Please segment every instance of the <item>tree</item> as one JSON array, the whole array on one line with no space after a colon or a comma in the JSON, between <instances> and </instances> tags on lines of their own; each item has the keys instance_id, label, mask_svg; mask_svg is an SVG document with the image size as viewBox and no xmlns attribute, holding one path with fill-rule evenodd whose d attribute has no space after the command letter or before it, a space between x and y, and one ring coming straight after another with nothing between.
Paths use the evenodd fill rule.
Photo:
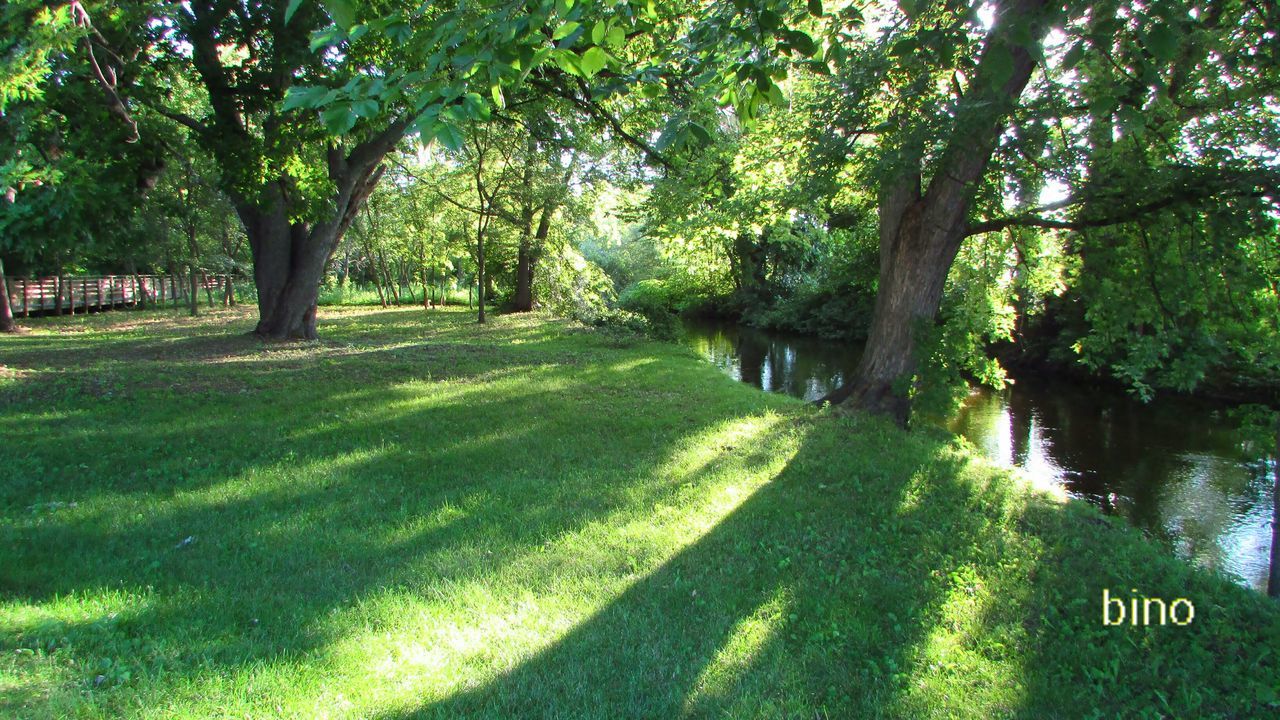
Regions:
<instances>
[{"instance_id":1,"label":"tree","mask_svg":"<svg viewBox=\"0 0 1280 720\"><path fill-rule=\"evenodd\" d=\"M314 337L316 296L331 254L384 172L383 159L406 134L417 133L455 147L461 143L461 127L487 118L491 108L477 90L500 102L503 89L551 55L545 30L557 15L555 3L505 4L483 8L460 3L454 6L358 8L342 0L327 3L325 9L307 2L240 5L219 0L203 0L167 9L157 18L164 31L156 46L165 51L168 64L200 86L207 95L210 112L200 118L152 103L156 111L188 128L220 165L225 187L246 230L253 257L259 307L258 334L268 337ZM576 22L584 10L567 9L558 23ZM564 57L574 53L557 47Z\"/></svg>"},{"instance_id":2,"label":"tree","mask_svg":"<svg viewBox=\"0 0 1280 720\"><path fill-rule=\"evenodd\" d=\"M1071 116L1078 132L1114 115L1139 123L1143 109L1152 107L1151 88L1164 88L1187 10L1181 3L1161 2L1121 15L1111 32L1126 31L1126 49L1131 51L1124 92L1098 86L1091 106L1063 109L1053 99L1064 94L1052 78L1073 87L1079 84L1068 63L1094 46L1081 19L1113 17L1119 8L1112 2L1073 4L1067 9L1041 0L1009 0L996 4L987 29L978 37L967 29L977 22L977 5L961 8L948 3L902 3L906 18L883 36L885 40L862 47L856 65L843 73L850 97L870 109L856 114L855 132L878 134L872 173L877 186L880 276L868 343L854 380L827 397L833 403L887 414L905 422L918 363L918 338L935 322L947 276L964 239L976 235L1021 226L1077 230L1126 222L1173 206L1224 197L1257 197L1275 176L1248 164L1223 162L1221 154L1202 154L1194 167L1165 167L1148 196L1134 199L1130 190L1104 182L1080 190L1067 199L1027 213L1003 213L1006 179L1014 167L1008 159L1022 142L1032 147L1022 172L1044 177L1044 166L1036 162L1034 137ZM1072 41L1061 62L1045 62L1045 38L1053 27L1063 28ZM1058 219L1048 213L1084 205L1086 196L1094 200L1095 215ZM1069 136L1050 160L1062 160L1079 147ZM1040 84L1028 104L1023 94L1039 67ZM1259 12L1246 5L1233 10L1240 22ZM1075 162L1050 171L1068 179ZM880 87L892 87L890 97L875 100ZM1219 78L1211 90L1224 89L1234 81ZM1028 190L1032 185L1014 180L1013 187ZM1259 97L1252 99L1250 110L1263 107ZM975 210L991 219L974 218Z\"/></svg>"},{"instance_id":3,"label":"tree","mask_svg":"<svg viewBox=\"0 0 1280 720\"><path fill-rule=\"evenodd\" d=\"M10 299L8 286L6 280L4 270L3 259L0 257L0 332L9 333L17 332L17 326L14 320Z\"/></svg>"}]
</instances>

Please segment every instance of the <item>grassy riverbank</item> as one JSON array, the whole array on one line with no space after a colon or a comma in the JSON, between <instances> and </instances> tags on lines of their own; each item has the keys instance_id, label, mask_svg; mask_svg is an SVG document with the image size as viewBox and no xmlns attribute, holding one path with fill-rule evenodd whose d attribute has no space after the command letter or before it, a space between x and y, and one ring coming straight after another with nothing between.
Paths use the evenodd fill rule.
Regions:
<instances>
[{"instance_id":1,"label":"grassy riverbank","mask_svg":"<svg viewBox=\"0 0 1280 720\"><path fill-rule=\"evenodd\" d=\"M629 344L541 317L504 317L478 328L468 312L326 308L318 344L265 346L243 334L253 326L247 310L221 310L197 319L152 312L29 321L30 334L0 338L0 681L0 716L11 717L1114 717L1259 717L1280 710L1280 606L1184 564L1089 508L1034 494L941 434L905 433L874 420L828 418L805 404L738 384L673 344ZM1196 609L1190 626L1104 627L1103 588L1120 597L1187 598Z\"/></svg>"}]
</instances>

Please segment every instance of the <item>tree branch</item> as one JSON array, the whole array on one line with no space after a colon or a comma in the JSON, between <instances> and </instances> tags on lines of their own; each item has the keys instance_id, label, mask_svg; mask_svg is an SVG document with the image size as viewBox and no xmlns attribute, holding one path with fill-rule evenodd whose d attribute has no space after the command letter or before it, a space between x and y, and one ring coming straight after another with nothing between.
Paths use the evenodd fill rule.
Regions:
<instances>
[{"instance_id":1,"label":"tree branch","mask_svg":"<svg viewBox=\"0 0 1280 720\"><path fill-rule=\"evenodd\" d=\"M211 128L185 114L168 110L161 106L146 99L142 99L142 103L156 113L185 127L201 135L206 135L211 132Z\"/></svg>"},{"instance_id":2,"label":"tree branch","mask_svg":"<svg viewBox=\"0 0 1280 720\"><path fill-rule=\"evenodd\" d=\"M1099 199L1100 196L1069 198L1034 209L1028 213L986 221L965 227L964 237L1002 230L1009 227L1037 227L1047 229L1079 230L1120 224L1137 220L1147 215L1180 205L1202 202L1221 195L1251 198L1277 197L1276 181L1269 172L1251 175L1229 176L1214 178L1190 177L1175 185L1163 196L1147 202L1125 206L1105 215L1071 220L1058 220L1041 217L1039 213L1068 207Z\"/></svg>"},{"instance_id":3,"label":"tree branch","mask_svg":"<svg viewBox=\"0 0 1280 720\"><path fill-rule=\"evenodd\" d=\"M587 97L585 98L559 85L537 78L531 77L526 81L532 85L569 102L591 116L606 123L619 138L629 145L643 153L648 160L659 165L668 170L673 169L672 163L658 151L644 141L627 131L615 116ZM586 92L585 84L579 81L579 89Z\"/></svg>"}]
</instances>

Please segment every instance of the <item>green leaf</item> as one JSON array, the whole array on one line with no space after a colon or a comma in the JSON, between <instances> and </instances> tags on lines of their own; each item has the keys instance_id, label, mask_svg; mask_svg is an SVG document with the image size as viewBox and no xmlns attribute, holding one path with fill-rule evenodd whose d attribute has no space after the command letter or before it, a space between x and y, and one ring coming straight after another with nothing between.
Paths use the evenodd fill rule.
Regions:
<instances>
[{"instance_id":1,"label":"green leaf","mask_svg":"<svg viewBox=\"0 0 1280 720\"><path fill-rule=\"evenodd\" d=\"M552 37L553 41L558 41L572 34L578 30L580 26L580 23L575 21L569 21L562 24L557 28Z\"/></svg>"},{"instance_id":2,"label":"green leaf","mask_svg":"<svg viewBox=\"0 0 1280 720\"><path fill-rule=\"evenodd\" d=\"M453 125L448 123L439 123L434 127L433 132L434 138L444 147L452 151L457 151L461 149L465 142L465 138L459 129Z\"/></svg>"},{"instance_id":3,"label":"green leaf","mask_svg":"<svg viewBox=\"0 0 1280 720\"><path fill-rule=\"evenodd\" d=\"M817 44L810 35L801 31L788 31L785 35L788 42L802 55L807 58L812 57L818 48Z\"/></svg>"},{"instance_id":4,"label":"green leaf","mask_svg":"<svg viewBox=\"0 0 1280 720\"><path fill-rule=\"evenodd\" d=\"M301 108L315 107L319 105L321 100L328 92L327 88L320 86L295 86L289 88L287 92L281 107L282 112L287 112L294 109Z\"/></svg>"},{"instance_id":5,"label":"green leaf","mask_svg":"<svg viewBox=\"0 0 1280 720\"><path fill-rule=\"evenodd\" d=\"M571 51L565 50L557 50L554 54L554 63L563 71L571 75L579 77L585 77L581 67L579 57Z\"/></svg>"},{"instance_id":6,"label":"green leaf","mask_svg":"<svg viewBox=\"0 0 1280 720\"><path fill-rule=\"evenodd\" d=\"M287 25L302 3L302 0L290 0L285 12L284 21L286 25Z\"/></svg>"},{"instance_id":7,"label":"green leaf","mask_svg":"<svg viewBox=\"0 0 1280 720\"><path fill-rule=\"evenodd\" d=\"M534 68L542 64L554 51L551 48L545 47L539 50L526 60L522 58L520 80L522 82Z\"/></svg>"},{"instance_id":8,"label":"green leaf","mask_svg":"<svg viewBox=\"0 0 1280 720\"><path fill-rule=\"evenodd\" d=\"M491 108L478 93L472 92L468 92L463 97L463 108L466 118L481 120L486 122L491 116Z\"/></svg>"},{"instance_id":9,"label":"green leaf","mask_svg":"<svg viewBox=\"0 0 1280 720\"><path fill-rule=\"evenodd\" d=\"M588 78L592 77L607 66L609 56L602 48L595 46L590 48L582 54L580 61L580 66L582 71Z\"/></svg>"},{"instance_id":10,"label":"green leaf","mask_svg":"<svg viewBox=\"0 0 1280 720\"><path fill-rule=\"evenodd\" d=\"M495 105L499 108L505 108L506 106L504 94L500 85L495 83L490 88L492 97Z\"/></svg>"},{"instance_id":11,"label":"green leaf","mask_svg":"<svg viewBox=\"0 0 1280 720\"><path fill-rule=\"evenodd\" d=\"M927 2L927 0L898 0L897 5L905 16L909 19L914 19L921 11L920 2Z\"/></svg>"},{"instance_id":12,"label":"green leaf","mask_svg":"<svg viewBox=\"0 0 1280 720\"><path fill-rule=\"evenodd\" d=\"M1151 28L1146 37L1146 46L1154 57L1162 61L1170 61L1174 59L1177 53L1179 41L1178 35L1168 24L1158 24Z\"/></svg>"},{"instance_id":13,"label":"green leaf","mask_svg":"<svg viewBox=\"0 0 1280 720\"><path fill-rule=\"evenodd\" d=\"M695 122L691 122L688 127L693 138L699 146L703 146L711 144L713 137L711 133L706 128L700 124Z\"/></svg>"},{"instance_id":14,"label":"green leaf","mask_svg":"<svg viewBox=\"0 0 1280 720\"><path fill-rule=\"evenodd\" d=\"M338 26L344 30L348 30L355 23L355 10L347 0L325 0L325 5L331 17Z\"/></svg>"},{"instance_id":15,"label":"green leaf","mask_svg":"<svg viewBox=\"0 0 1280 720\"><path fill-rule=\"evenodd\" d=\"M1011 79L1014 70L1012 54L1008 48L1001 45L993 45L988 50L983 62L988 74L989 85L994 89L1000 89Z\"/></svg>"},{"instance_id":16,"label":"green leaf","mask_svg":"<svg viewBox=\"0 0 1280 720\"><path fill-rule=\"evenodd\" d=\"M913 53L917 47L917 40L911 37L907 37L895 43L890 50L890 54L895 57L905 57Z\"/></svg>"},{"instance_id":17,"label":"green leaf","mask_svg":"<svg viewBox=\"0 0 1280 720\"><path fill-rule=\"evenodd\" d=\"M1105 93L1093 98L1089 103L1090 113L1095 116L1109 116L1115 111L1119 104L1118 100L1113 94Z\"/></svg>"},{"instance_id":18,"label":"green leaf","mask_svg":"<svg viewBox=\"0 0 1280 720\"><path fill-rule=\"evenodd\" d=\"M763 69L756 69L754 76L756 88L760 93L766 93L773 85L773 81Z\"/></svg>"},{"instance_id":19,"label":"green leaf","mask_svg":"<svg viewBox=\"0 0 1280 720\"><path fill-rule=\"evenodd\" d=\"M620 26L614 26L608 31L606 39L606 44L611 47L616 48L623 46L626 40L626 34L624 29Z\"/></svg>"},{"instance_id":20,"label":"green leaf","mask_svg":"<svg viewBox=\"0 0 1280 720\"><path fill-rule=\"evenodd\" d=\"M808 0L808 10L811 15L815 17L820 17L824 14L822 0Z\"/></svg>"},{"instance_id":21,"label":"green leaf","mask_svg":"<svg viewBox=\"0 0 1280 720\"><path fill-rule=\"evenodd\" d=\"M412 31L409 25L403 22L394 22L387 26L385 33L389 38L398 43L402 44L408 41L412 35Z\"/></svg>"},{"instance_id":22,"label":"green leaf","mask_svg":"<svg viewBox=\"0 0 1280 720\"><path fill-rule=\"evenodd\" d=\"M1084 57L1086 49L1084 42L1078 42L1071 47L1066 53L1063 58L1061 64L1062 69L1069 70L1077 66Z\"/></svg>"},{"instance_id":23,"label":"green leaf","mask_svg":"<svg viewBox=\"0 0 1280 720\"><path fill-rule=\"evenodd\" d=\"M322 119L327 129L331 135L339 136L348 133L355 125L357 118L350 104L340 103L323 111Z\"/></svg>"},{"instance_id":24,"label":"green leaf","mask_svg":"<svg viewBox=\"0 0 1280 720\"><path fill-rule=\"evenodd\" d=\"M342 38L343 32L335 27L328 27L316 31L312 33L309 45L310 50L314 52L322 48L334 45Z\"/></svg>"},{"instance_id":25,"label":"green leaf","mask_svg":"<svg viewBox=\"0 0 1280 720\"><path fill-rule=\"evenodd\" d=\"M606 22L600 21L595 23L592 29L591 36L592 43L599 45L604 41L608 29Z\"/></svg>"},{"instance_id":26,"label":"green leaf","mask_svg":"<svg viewBox=\"0 0 1280 720\"><path fill-rule=\"evenodd\" d=\"M657 140L654 147L657 152L662 152L673 146L680 135L673 123L669 123Z\"/></svg>"},{"instance_id":27,"label":"green leaf","mask_svg":"<svg viewBox=\"0 0 1280 720\"><path fill-rule=\"evenodd\" d=\"M379 104L374 100L367 98L364 98L353 101L351 107L356 116L362 118L368 118L376 116L379 111Z\"/></svg>"}]
</instances>

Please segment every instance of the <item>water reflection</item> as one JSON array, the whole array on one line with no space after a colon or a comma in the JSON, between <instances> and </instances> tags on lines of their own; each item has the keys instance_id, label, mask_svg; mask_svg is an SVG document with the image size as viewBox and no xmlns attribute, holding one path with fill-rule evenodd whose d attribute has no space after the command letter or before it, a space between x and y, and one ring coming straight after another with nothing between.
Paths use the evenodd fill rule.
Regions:
<instances>
[{"instance_id":1,"label":"water reflection","mask_svg":"<svg viewBox=\"0 0 1280 720\"><path fill-rule=\"evenodd\" d=\"M1266 465L1245 459L1234 431L1216 409L1190 401L1164 400L1145 405L1115 392L1088 389L1047 379L1024 379L1003 391L976 390L948 425L998 462L1021 468L1035 483L1057 485L1133 523L1183 556L1260 589L1265 587L1270 537L1271 486ZM696 351L735 378L764 389L814 400L841 384L854 370L860 348L720 323L687 322L687 340Z\"/></svg>"},{"instance_id":2,"label":"water reflection","mask_svg":"<svg viewBox=\"0 0 1280 720\"><path fill-rule=\"evenodd\" d=\"M694 350L734 378L763 389L815 401L843 382L855 370L861 347L846 346L809 337L773 333L729 323L706 321L687 321L686 326L686 340Z\"/></svg>"}]
</instances>

